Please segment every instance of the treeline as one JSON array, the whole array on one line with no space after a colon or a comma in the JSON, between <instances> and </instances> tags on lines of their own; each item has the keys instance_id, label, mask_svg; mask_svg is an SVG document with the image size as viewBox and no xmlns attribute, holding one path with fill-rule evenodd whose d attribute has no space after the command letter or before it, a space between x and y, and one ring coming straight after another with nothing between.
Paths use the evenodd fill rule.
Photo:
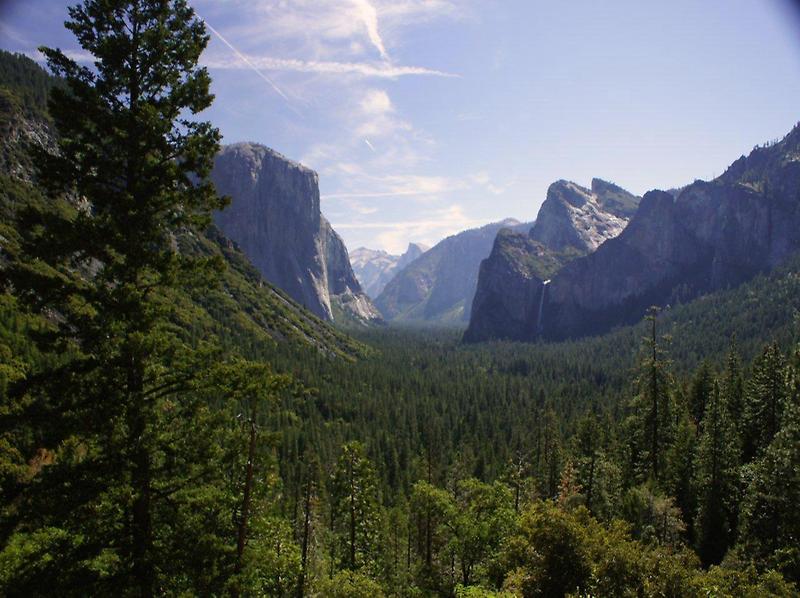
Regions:
<instances>
[{"instance_id":1,"label":"treeline","mask_svg":"<svg viewBox=\"0 0 800 598\"><path fill-rule=\"evenodd\" d=\"M20 106L28 113L44 113L47 109L47 103L51 89L58 83L57 79L51 76L45 71L32 59L24 55L0 50L0 79L7 88L18 98Z\"/></svg>"}]
</instances>

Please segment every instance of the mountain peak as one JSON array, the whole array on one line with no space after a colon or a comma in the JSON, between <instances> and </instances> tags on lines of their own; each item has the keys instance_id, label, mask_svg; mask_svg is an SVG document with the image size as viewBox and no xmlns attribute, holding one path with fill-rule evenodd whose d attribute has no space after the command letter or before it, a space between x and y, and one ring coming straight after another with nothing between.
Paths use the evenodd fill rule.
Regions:
<instances>
[{"instance_id":1,"label":"mountain peak","mask_svg":"<svg viewBox=\"0 0 800 598\"><path fill-rule=\"evenodd\" d=\"M583 253L592 252L607 239L615 237L623 230L638 204L639 199L616 185L596 178L592 182L592 190L588 189L571 181L559 180L550 185L545 199L537 216L536 223L530 233L531 237L553 250L559 252L570 249Z\"/></svg>"}]
</instances>

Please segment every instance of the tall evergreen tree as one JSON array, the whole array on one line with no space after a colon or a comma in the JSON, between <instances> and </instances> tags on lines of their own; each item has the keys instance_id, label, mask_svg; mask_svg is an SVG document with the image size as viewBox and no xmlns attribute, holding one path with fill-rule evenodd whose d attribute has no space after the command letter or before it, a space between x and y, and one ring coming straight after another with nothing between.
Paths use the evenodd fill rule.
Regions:
<instances>
[{"instance_id":1,"label":"tall evergreen tree","mask_svg":"<svg viewBox=\"0 0 800 598\"><path fill-rule=\"evenodd\" d=\"M702 424L703 430L697 453L696 476L696 486L699 490L699 503L695 527L697 536L698 553L706 566L720 563L733 539L733 506L736 499L737 453L735 442L735 432L719 387L715 382Z\"/></svg>"},{"instance_id":2,"label":"tall evergreen tree","mask_svg":"<svg viewBox=\"0 0 800 598\"><path fill-rule=\"evenodd\" d=\"M787 399L787 392L784 367L785 361L777 344L773 343L765 348L761 355L754 362L752 374L746 386L745 399L743 439L743 456L746 463L763 454L780 428Z\"/></svg>"},{"instance_id":3,"label":"tall evergreen tree","mask_svg":"<svg viewBox=\"0 0 800 598\"><path fill-rule=\"evenodd\" d=\"M38 423L28 447L48 457L31 478L18 485L15 509L5 512L4 528L15 530L6 550L30 551L29 563L14 582L17 588L65 587L84 595L128 591L148 597L169 587L202 593L218 591L231 554L225 542L207 542L208 537L231 537L224 492L221 413L209 410L200 386L206 382L199 375L211 354L197 351L169 323L176 316L172 290L206 279L214 264L175 250L182 232L207 226L212 210L224 206L207 179L220 138L214 127L193 117L211 104L208 73L196 64L208 41L204 25L184 0L87 0L69 9L66 26L95 61L93 68L80 66L57 49L42 48L51 69L65 84L52 90L50 113L59 134L58 152L38 154L39 178L51 201L19 213L20 252L8 271L14 293L29 310L45 315L49 326L37 336L42 349L60 357L56 366L34 373L16 392L17 404L27 407L19 416Z\"/></svg>"},{"instance_id":4,"label":"tall evergreen tree","mask_svg":"<svg viewBox=\"0 0 800 598\"><path fill-rule=\"evenodd\" d=\"M800 547L797 541L800 535L800 466L800 405L794 403L787 410L784 425L767 448L762 458L755 463L742 506L740 540L742 557L755 561L762 568L773 568L781 571L788 580L800 584Z\"/></svg>"},{"instance_id":5,"label":"tall evergreen tree","mask_svg":"<svg viewBox=\"0 0 800 598\"><path fill-rule=\"evenodd\" d=\"M344 445L333 476L331 492L332 526L338 549L338 559L342 568L355 571L363 569L367 572L376 573L379 565L380 547L380 517L379 500L375 473L371 463L365 454L363 445L357 442L350 442Z\"/></svg>"},{"instance_id":6,"label":"tall evergreen tree","mask_svg":"<svg viewBox=\"0 0 800 598\"><path fill-rule=\"evenodd\" d=\"M699 430L699 425L703 418L706 406L713 390L714 381L710 366L707 361L704 361L697 370L692 381L689 393L689 403L688 407L690 414Z\"/></svg>"},{"instance_id":7,"label":"tall evergreen tree","mask_svg":"<svg viewBox=\"0 0 800 598\"><path fill-rule=\"evenodd\" d=\"M726 361L726 366L721 378L721 391L733 424L737 432L738 438L740 444L744 424L744 382L741 364L735 337L732 337Z\"/></svg>"},{"instance_id":8,"label":"tall evergreen tree","mask_svg":"<svg viewBox=\"0 0 800 598\"><path fill-rule=\"evenodd\" d=\"M632 402L632 417L628 423L633 473L641 478L649 477L657 481L662 478L665 468L665 457L673 436L672 389L673 384L668 357L657 335L657 325L658 309L654 307L648 311L647 321L651 332L643 340L642 353L639 363L636 384L637 393Z\"/></svg>"}]
</instances>

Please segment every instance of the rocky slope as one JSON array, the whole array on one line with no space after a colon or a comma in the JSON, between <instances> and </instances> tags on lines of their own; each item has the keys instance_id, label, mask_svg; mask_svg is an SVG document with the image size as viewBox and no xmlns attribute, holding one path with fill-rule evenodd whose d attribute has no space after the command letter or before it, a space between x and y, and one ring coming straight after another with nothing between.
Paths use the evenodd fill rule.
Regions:
<instances>
[{"instance_id":1,"label":"rocky slope","mask_svg":"<svg viewBox=\"0 0 800 598\"><path fill-rule=\"evenodd\" d=\"M539 284L541 292L531 300L541 302L539 322L529 326L525 340L540 336L550 339L560 339L600 333L618 325L640 320L649 305L667 305L688 300L707 292L735 286L784 262L800 249L800 128L796 127L782 141L758 149L734 162L723 175L712 181L697 181L675 192L652 191L646 194L637 213L619 236L604 243L594 253L572 261L555 274L548 285Z\"/></svg>"},{"instance_id":2,"label":"rocky slope","mask_svg":"<svg viewBox=\"0 0 800 598\"><path fill-rule=\"evenodd\" d=\"M364 354L367 348L303 308L286 294L267 282L236 245L212 225L206 232L188 230L175 238L176 246L183 252L222 259L225 264L218 286L210 289L175 292L172 298L175 304L175 323L184 327L198 337L216 335L236 352L238 347L255 352L266 350L277 342L286 343L293 346L312 346L326 354L352 359ZM56 133L50 125L45 109L48 85L31 85L31 81L48 81L48 76L36 63L25 57L0 51L0 60L12 62L15 71L25 75L9 80L0 75L0 202L0 279L5 258L13 254L18 245L19 237L14 214L21 206L49 201L32 182L34 169L24 146L34 144L51 151L56 145ZM13 322L14 312L4 314Z\"/></svg>"},{"instance_id":3,"label":"rocky slope","mask_svg":"<svg viewBox=\"0 0 800 598\"><path fill-rule=\"evenodd\" d=\"M388 283L397 273L424 253L430 247L419 243L410 243L405 253L401 255L394 255L382 250L374 250L362 247L350 252L350 262L356 277L367 295L373 299L378 297Z\"/></svg>"},{"instance_id":4,"label":"rocky slope","mask_svg":"<svg viewBox=\"0 0 800 598\"><path fill-rule=\"evenodd\" d=\"M594 178L590 190L572 182L561 180L552 184L540 209L534 226L527 235L507 230L500 230L489 257L481 263L470 323L465 335L465 341L472 342L494 339L528 340L540 334L546 288L550 278L567 262L594 251L604 242L620 234L639 205L640 198L611 183Z\"/></svg>"},{"instance_id":5,"label":"rocky slope","mask_svg":"<svg viewBox=\"0 0 800 598\"><path fill-rule=\"evenodd\" d=\"M212 178L219 192L232 198L231 204L224 210L215 214L215 222L227 237L235 241L265 278L285 291L288 295L320 317L333 321L335 314L361 322L380 320L379 314L361 288L353 273L344 243L320 212L318 178L316 173L261 145L250 143L238 143L225 147L216 158Z\"/></svg>"},{"instance_id":6,"label":"rocky slope","mask_svg":"<svg viewBox=\"0 0 800 598\"><path fill-rule=\"evenodd\" d=\"M509 227L518 231L530 229L531 223L523 224L511 218L500 222L490 224L480 228L467 230L444 239L398 273L388 284L376 300L376 304L385 318L391 321L423 322L449 324L458 324L468 321L473 297L475 293L480 262L489 255L497 232L502 228Z\"/></svg>"}]
</instances>

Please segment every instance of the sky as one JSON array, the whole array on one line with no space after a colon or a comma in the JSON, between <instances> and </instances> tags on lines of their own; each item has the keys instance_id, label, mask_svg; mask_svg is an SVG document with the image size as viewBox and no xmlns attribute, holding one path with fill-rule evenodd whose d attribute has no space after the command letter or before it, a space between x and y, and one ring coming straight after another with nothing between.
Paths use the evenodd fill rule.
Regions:
<instances>
[{"instance_id":1,"label":"sky","mask_svg":"<svg viewBox=\"0 0 800 598\"><path fill-rule=\"evenodd\" d=\"M550 183L563 178L588 186L593 176L610 180L639 195L653 188L665 189L720 175L728 164L757 145L784 136L800 118L800 11L788 0L672 0L665 2L633 0L189 0L213 35L202 60L212 73L215 104L202 115L221 129L225 143L252 141L265 144L319 172L322 210L351 250L360 246L400 253L411 240L432 245L449 234L508 217L533 221ZM0 0L0 47L35 55L38 45L58 46L81 60L87 58L63 26L69 2L54 0Z\"/></svg>"}]
</instances>

